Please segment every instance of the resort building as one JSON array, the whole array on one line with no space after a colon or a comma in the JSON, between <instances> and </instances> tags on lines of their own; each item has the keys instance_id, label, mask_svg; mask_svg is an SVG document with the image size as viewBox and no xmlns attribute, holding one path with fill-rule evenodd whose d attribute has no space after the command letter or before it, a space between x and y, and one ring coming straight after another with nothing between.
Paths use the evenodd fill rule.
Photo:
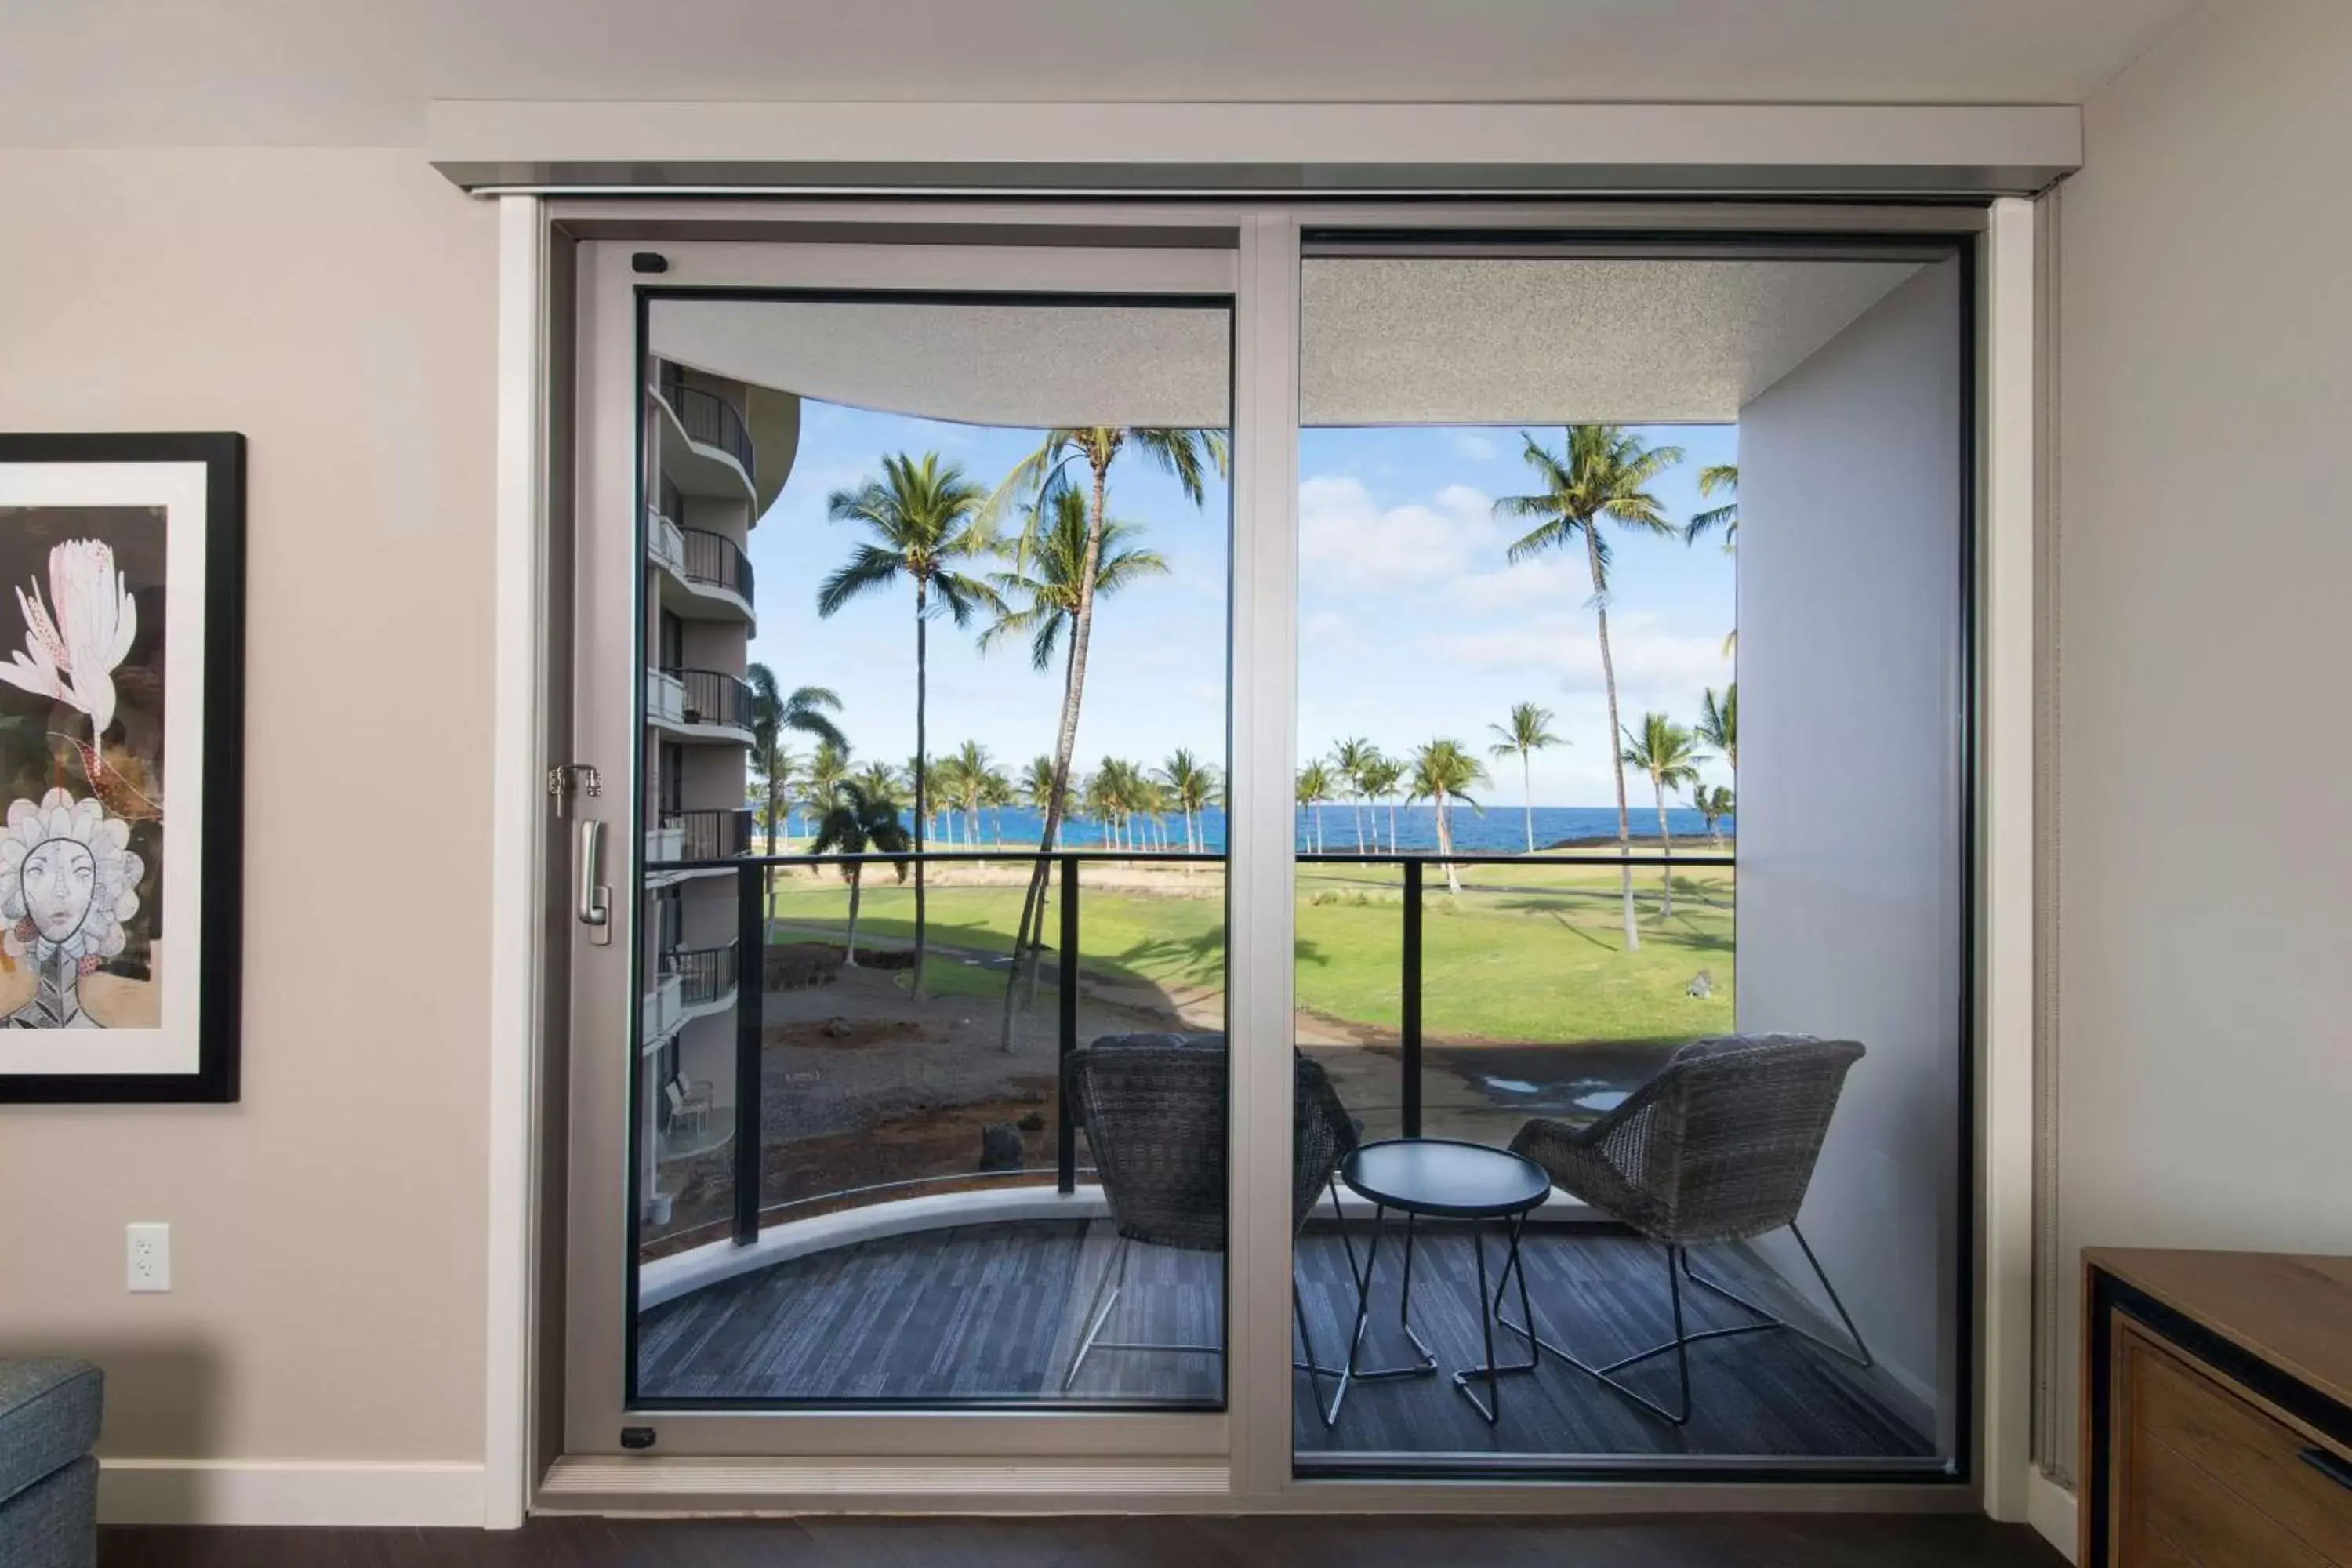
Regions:
<instances>
[{"instance_id":1,"label":"resort building","mask_svg":"<svg viewBox=\"0 0 2352 1568\"><path fill-rule=\"evenodd\" d=\"M643 470L649 478L645 529L644 817L644 915L637 927L644 984L641 1083L636 1098L643 1219L655 1227L667 1223L677 1190L664 1187L664 1169L724 1146L734 1131L734 1019L740 963L757 962L739 952L736 876L719 862L754 850L746 764L757 724L754 693L746 681L749 640L756 630L754 574L747 551L751 531L789 475L798 436L799 401L655 355L646 376Z\"/></svg>"}]
</instances>

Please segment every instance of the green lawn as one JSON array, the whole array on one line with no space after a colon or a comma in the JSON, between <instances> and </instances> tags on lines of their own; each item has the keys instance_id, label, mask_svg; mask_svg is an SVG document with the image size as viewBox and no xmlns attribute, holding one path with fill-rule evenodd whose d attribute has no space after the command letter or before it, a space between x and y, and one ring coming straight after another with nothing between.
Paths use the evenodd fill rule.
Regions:
<instances>
[{"instance_id":1,"label":"green lawn","mask_svg":"<svg viewBox=\"0 0 2352 1568\"><path fill-rule=\"evenodd\" d=\"M1431 867L1423 894L1423 1029L1428 1036L1533 1041L1678 1039L1732 1026L1733 962L1729 868L1693 868L1677 872L1675 916L1659 916L1660 871L1647 867L1633 873L1643 945L1624 953L1616 873L1607 867L1515 865L1465 868L1458 897ZM1297 919L1297 995L1302 1007L1325 1016L1392 1029L1400 1023L1402 888L1397 869L1302 867ZM1087 973L1195 988L1222 984L1223 899L1083 889L1080 942ZM1022 895L1018 888L934 886L929 894L931 941L945 947L1007 952ZM838 939L847 892L836 878L782 883L773 908L785 937L821 931ZM912 890L886 882L869 886L862 905L859 941L911 937ZM1002 984L1001 972L942 963L933 973L933 988L948 994L994 994ZM1686 991L1700 970L1711 975L1713 996L1696 1000ZM1058 934L1058 907L1048 907L1048 942Z\"/></svg>"}]
</instances>

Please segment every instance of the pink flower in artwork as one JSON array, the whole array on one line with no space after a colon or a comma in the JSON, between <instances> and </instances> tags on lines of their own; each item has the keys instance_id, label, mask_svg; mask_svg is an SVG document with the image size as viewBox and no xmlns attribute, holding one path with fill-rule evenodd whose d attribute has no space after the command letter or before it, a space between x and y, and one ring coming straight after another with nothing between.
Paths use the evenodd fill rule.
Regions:
<instances>
[{"instance_id":1,"label":"pink flower in artwork","mask_svg":"<svg viewBox=\"0 0 2352 1568\"><path fill-rule=\"evenodd\" d=\"M136 608L122 574L116 570L110 547L102 541L84 539L58 543L49 553L50 605L44 603L37 581L29 595L21 588L16 593L26 625L26 649L11 653L9 664L0 666L0 679L35 695L63 701L91 718L93 746L112 722L117 699L111 673L128 654L137 633Z\"/></svg>"}]
</instances>

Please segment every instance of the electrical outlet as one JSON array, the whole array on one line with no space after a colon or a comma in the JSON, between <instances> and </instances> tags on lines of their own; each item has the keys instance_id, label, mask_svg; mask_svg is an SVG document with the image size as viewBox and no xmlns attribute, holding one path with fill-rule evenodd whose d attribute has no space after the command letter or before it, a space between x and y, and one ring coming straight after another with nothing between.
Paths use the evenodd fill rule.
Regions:
<instances>
[{"instance_id":1,"label":"electrical outlet","mask_svg":"<svg viewBox=\"0 0 2352 1568\"><path fill-rule=\"evenodd\" d=\"M170 1226L163 1223L131 1223L127 1227L127 1288L131 1293L164 1293L171 1289Z\"/></svg>"}]
</instances>

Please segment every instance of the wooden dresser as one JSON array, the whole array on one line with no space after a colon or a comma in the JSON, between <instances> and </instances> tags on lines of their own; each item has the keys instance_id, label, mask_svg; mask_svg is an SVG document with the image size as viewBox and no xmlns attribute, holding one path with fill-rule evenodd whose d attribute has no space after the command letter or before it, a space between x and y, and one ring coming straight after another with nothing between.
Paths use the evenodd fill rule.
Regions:
<instances>
[{"instance_id":1,"label":"wooden dresser","mask_svg":"<svg viewBox=\"0 0 2352 1568\"><path fill-rule=\"evenodd\" d=\"M2085 1252L2085 1412L2079 1565L2101 1568L2352 1568L2352 1258L2189 1251L2095 1249Z\"/></svg>"}]
</instances>

